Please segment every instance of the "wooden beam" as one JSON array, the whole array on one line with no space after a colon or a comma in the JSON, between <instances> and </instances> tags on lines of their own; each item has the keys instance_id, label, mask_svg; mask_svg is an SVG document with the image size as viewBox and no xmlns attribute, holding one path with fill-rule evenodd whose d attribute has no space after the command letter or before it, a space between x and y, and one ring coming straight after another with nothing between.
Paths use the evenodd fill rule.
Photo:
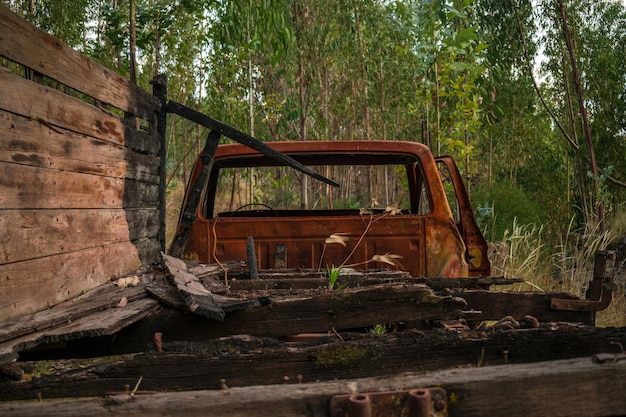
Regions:
<instances>
[{"instance_id":1,"label":"wooden beam","mask_svg":"<svg viewBox=\"0 0 626 417\"><path fill-rule=\"evenodd\" d=\"M282 384L238 387L224 380L224 389L148 394L105 399L101 393L95 398L70 399L50 401L9 402L0 405L0 414L6 417L19 416L109 416L112 412L128 416L166 416L174 414L180 417L201 415L222 416L252 415L259 416L297 416L301 415L332 416L329 403L334 395L358 392L362 393L437 386L447 390L449 416L501 416L520 417L540 415L551 416L592 416L621 415L626 408L626 361L598 364L589 357L515 365L511 364L487 367L442 370L425 374L406 373L355 379L345 379L323 382L304 381L300 385L297 379L283 379ZM125 381L133 387L141 377L138 373ZM72 382L68 381L65 388L71 393ZM142 381L140 389L148 389ZM190 365L181 360L181 367ZM74 384L77 388L81 381L77 379Z\"/></svg>"}]
</instances>

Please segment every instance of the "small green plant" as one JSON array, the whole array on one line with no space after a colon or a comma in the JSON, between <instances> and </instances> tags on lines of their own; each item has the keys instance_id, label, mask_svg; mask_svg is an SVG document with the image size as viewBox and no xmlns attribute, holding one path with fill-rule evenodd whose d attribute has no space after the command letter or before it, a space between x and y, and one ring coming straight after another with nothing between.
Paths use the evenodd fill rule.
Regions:
<instances>
[{"instance_id":1,"label":"small green plant","mask_svg":"<svg viewBox=\"0 0 626 417\"><path fill-rule=\"evenodd\" d=\"M368 331L372 334L383 334L387 332L387 326L383 324L378 324Z\"/></svg>"},{"instance_id":2,"label":"small green plant","mask_svg":"<svg viewBox=\"0 0 626 417\"><path fill-rule=\"evenodd\" d=\"M341 268L337 268L336 269L334 265L331 267L327 268L329 282L328 287L329 290L340 290L346 287L348 285L345 283L340 285L336 287L337 283L338 280L341 275Z\"/></svg>"}]
</instances>

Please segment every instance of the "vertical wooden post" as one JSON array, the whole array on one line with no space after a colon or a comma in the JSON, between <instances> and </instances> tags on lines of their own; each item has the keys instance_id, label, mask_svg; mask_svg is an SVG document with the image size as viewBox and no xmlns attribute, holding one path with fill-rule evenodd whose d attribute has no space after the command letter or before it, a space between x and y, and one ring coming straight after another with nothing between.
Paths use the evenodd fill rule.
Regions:
<instances>
[{"instance_id":1,"label":"vertical wooden post","mask_svg":"<svg viewBox=\"0 0 626 417\"><path fill-rule=\"evenodd\" d=\"M159 211L160 223L158 237L162 252L165 252L166 248L166 194L167 182L166 173L167 151L166 135L167 113L166 109L167 99L167 75L163 74L158 74L152 79L153 95L160 101L161 105L156 116L156 130L160 144L159 157L160 161L159 166L159 175L160 179L159 192Z\"/></svg>"}]
</instances>

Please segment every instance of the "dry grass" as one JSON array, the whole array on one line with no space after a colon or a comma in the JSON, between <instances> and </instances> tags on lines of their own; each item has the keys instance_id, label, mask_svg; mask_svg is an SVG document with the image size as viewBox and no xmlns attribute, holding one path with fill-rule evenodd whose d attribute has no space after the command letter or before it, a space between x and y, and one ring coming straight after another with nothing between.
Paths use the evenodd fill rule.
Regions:
<instances>
[{"instance_id":1,"label":"dry grass","mask_svg":"<svg viewBox=\"0 0 626 417\"><path fill-rule=\"evenodd\" d=\"M182 181L177 186L169 189L166 198L166 247L169 247L175 232L184 196L185 185Z\"/></svg>"},{"instance_id":2,"label":"dry grass","mask_svg":"<svg viewBox=\"0 0 626 417\"><path fill-rule=\"evenodd\" d=\"M493 274L521 278L525 282L506 287L506 290L531 291L560 291L583 297L593 274L596 251L607 249L612 240L624 234L620 227L609 227L608 232L600 233L596 226L588 226L584 231L574 231L571 223L567 232L556 247L551 248L544 242L542 228L531 225L520 225L514 222L513 227L505 233L503 241L499 243L499 249L492 258L494 267ZM607 309L597 314L596 322L598 326L605 327L614 326L621 327L626 325L626 294L623 266L607 262L607 274L611 274L614 284L613 301Z\"/></svg>"}]
</instances>

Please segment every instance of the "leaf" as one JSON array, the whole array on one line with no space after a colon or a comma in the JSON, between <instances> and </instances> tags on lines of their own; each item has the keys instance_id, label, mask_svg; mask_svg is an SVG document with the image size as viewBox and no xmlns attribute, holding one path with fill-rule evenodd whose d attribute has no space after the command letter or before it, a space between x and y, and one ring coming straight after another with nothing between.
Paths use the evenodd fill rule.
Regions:
<instances>
[{"instance_id":1,"label":"leaf","mask_svg":"<svg viewBox=\"0 0 626 417\"><path fill-rule=\"evenodd\" d=\"M334 233L336 234L331 234L330 237L325 240L326 245L327 244L331 244L336 243L343 245L345 248L346 244L346 241L350 240L350 237L344 235L347 235L347 233Z\"/></svg>"},{"instance_id":2,"label":"leaf","mask_svg":"<svg viewBox=\"0 0 626 417\"><path fill-rule=\"evenodd\" d=\"M372 258L374 261L388 264L404 269L402 265L397 259L399 259L403 257L401 255L386 253L388 254L380 255L374 255Z\"/></svg>"},{"instance_id":3,"label":"leaf","mask_svg":"<svg viewBox=\"0 0 626 417\"><path fill-rule=\"evenodd\" d=\"M136 286L140 283L140 279L139 276L133 276L131 277L121 278L116 281L115 284L120 288L125 288L130 286L132 287Z\"/></svg>"},{"instance_id":4,"label":"leaf","mask_svg":"<svg viewBox=\"0 0 626 417\"><path fill-rule=\"evenodd\" d=\"M126 296L123 296L120 301L116 307L123 307L127 305L128 304L128 300Z\"/></svg>"},{"instance_id":5,"label":"leaf","mask_svg":"<svg viewBox=\"0 0 626 417\"><path fill-rule=\"evenodd\" d=\"M391 215L394 215L401 214L402 210L401 208L400 208L396 205L390 205L385 208L385 212Z\"/></svg>"}]
</instances>

